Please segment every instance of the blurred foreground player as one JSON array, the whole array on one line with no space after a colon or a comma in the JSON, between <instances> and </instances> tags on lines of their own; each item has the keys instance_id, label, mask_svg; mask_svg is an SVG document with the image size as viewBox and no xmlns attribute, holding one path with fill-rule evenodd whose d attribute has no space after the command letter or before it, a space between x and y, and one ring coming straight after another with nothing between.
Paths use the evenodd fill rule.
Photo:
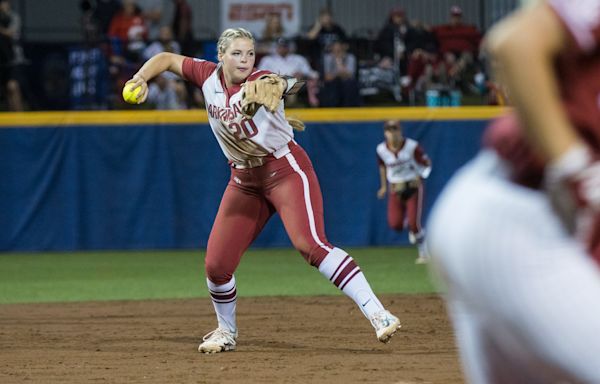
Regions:
<instances>
[{"instance_id":1,"label":"blurred foreground player","mask_svg":"<svg viewBox=\"0 0 600 384\"><path fill-rule=\"evenodd\" d=\"M600 165L597 161L600 139L600 0L563 1L553 0L522 9L490 31L487 47L498 62L500 81L507 85L516 113L494 121L485 134L485 147L478 156L455 175L435 205L429 220L429 244L434 268L446 289L448 310L453 322L466 376L471 383L600 383L598 364L600 353L600 270L592 255L597 255L597 220L600 203Z\"/></svg>"}]
</instances>

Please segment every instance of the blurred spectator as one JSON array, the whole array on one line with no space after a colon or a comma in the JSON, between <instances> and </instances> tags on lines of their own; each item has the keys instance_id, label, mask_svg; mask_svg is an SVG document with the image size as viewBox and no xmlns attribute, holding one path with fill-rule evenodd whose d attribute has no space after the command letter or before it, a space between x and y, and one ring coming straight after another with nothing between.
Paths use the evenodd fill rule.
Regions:
<instances>
[{"instance_id":1,"label":"blurred spectator","mask_svg":"<svg viewBox=\"0 0 600 384\"><path fill-rule=\"evenodd\" d=\"M400 7L396 7L391 10L385 25L379 32L375 45L375 51L380 57L380 67L385 68L394 68L399 69L401 73L406 73L405 44L405 39L410 27L404 9Z\"/></svg>"},{"instance_id":2,"label":"blurred spectator","mask_svg":"<svg viewBox=\"0 0 600 384\"><path fill-rule=\"evenodd\" d=\"M258 66L259 69L266 70L282 75L290 76L307 81L306 86L307 99L310 106L317 107L319 103L317 96L319 75L317 71L313 70L306 58L294 53L292 49L292 44L288 39L282 38L277 39L275 52L262 58ZM297 101L296 95L291 95L286 98L286 105L293 106Z\"/></svg>"},{"instance_id":3,"label":"blurred spectator","mask_svg":"<svg viewBox=\"0 0 600 384\"><path fill-rule=\"evenodd\" d=\"M121 2L118 0L96 0L91 3L93 10L93 18L98 27L101 37L106 37L108 34L109 27L114 17L119 11L121 8Z\"/></svg>"},{"instance_id":4,"label":"blurred spectator","mask_svg":"<svg viewBox=\"0 0 600 384\"><path fill-rule=\"evenodd\" d=\"M265 26L260 37L261 40L274 42L277 39L285 36L285 30L283 26L281 18L281 14L276 12L270 12L265 17Z\"/></svg>"},{"instance_id":5,"label":"blurred spectator","mask_svg":"<svg viewBox=\"0 0 600 384\"><path fill-rule=\"evenodd\" d=\"M437 41L435 35L431 30L431 28L420 20L416 19L412 21L411 26L407 31L404 37L406 48L406 54L410 59L410 55L417 50L421 50L430 53L436 53L438 50Z\"/></svg>"},{"instance_id":6,"label":"blurred spectator","mask_svg":"<svg viewBox=\"0 0 600 384\"><path fill-rule=\"evenodd\" d=\"M324 58L324 83L319 95L320 105L324 107L342 107L359 106L361 102L356 74L357 65L356 58L353 54L348 52L348 44L336 40L331 47L330 53L327 53Z\"/></svg>"},{"instance_id":7,"label":"blurred spectator","mask_svg":"<svg viewBox=\"0 0 600 384\"><path fill-rule=\"evenodd\" d=\"M448 81L453 88L457 88L464 92L470 92L474 89L473 80L477 67L475 60L478 56L479 47L481 40L481 32L474 26L463 23L463 10L457 5L451 7L450 12L450 23L434 27L433 30L437 39L441 56L442 64L446 69Z\"/></svg>"},{"instance_id":8,"label":"blurred spectator","mask_svg":"<svg viewBox=\"0 0 600 384\"><path fill-rule=\"evenodd\" d=\"M164 4L166 0L137 0L139 6L141 10L146 26L148 30L148 39L152 41L157 40L162 21L164 20L165 4Z\"/></svg>"},{"instance_id":9,"label":"blurred spectator","mask_svg":"<svg viewBox=\"0 0 600 384\"><path fill-rule=\"evenodd\" d=\"M2 65L2 74L7 73L9 65L12 61L14 57L13 42L15 32L14 29L14 20L12 15L10 2L6 0L0 0L0 65ZM4 76L2 80L7 81Z\"/></svg>"},{"instance_id":10,"label":"blurred spectator","mask_svg":"<svg viewBox=\"0 0 600 384\"><path fill-rule=\"evenodd\" d=\"M159 34L157 40L152 43L146 47L143 53L143 60L146 61L152 57L162 52L169 52L179 54L181 54L180 44L174 40L174 36L171 27L167 26L160 27Z\"/></svg>"},{"instance_id":11,"label":"blurred spectator","mask_svg":"<svg viewBox=\"0 0 600 384\"><path fill-rule=\"evenodd\" d=\"M307 38L312 41L310 53L310 59L314 66L318 68L319 72L323 72L323 64L324 55L329 49L332 43L336 41L347 42L347 37L346 33L342 27L335 23L332 14L328 9L325 8L321 10L319 15L313 26L307 34Z\"/></svg>"},{"instance_id":12,"label":"blurred spectator","mask_svg":"<svg viewBox=\"0 0 600 384\"><path fill-rule=\"evenodd\" d=\"M82 13L80 19L82 31L83 39L85 43L92 44L97 44L100 40L100 36L99 26L95 18L94 12L94 8L91 0L80 0L80 9Z\"/></svg>"},{"instance_id":13,"label":"blurred spectator","mask_svg":"<svg viewBox=\"0 0 600 384\"><path fill-rule=\"evenodd\" d=\"M101 35L99 24L95 17L94 1L90 0L80 0L81 19L80 17L84 45L73 45L68 48L69 82L69 100L71 109L88 110L106 109L109 91L108 70L106 59L107 44L102 44L105 36Z\"/></svg>"},{"instance_id":14,"label":"blurred spectator","mask_svg":"<svg viewBox=\"0 0 600 384\"><path fill-rule=\"evenodd\" d=\"M23 50L20 43L21 25L21 20L19 15L13 11L9 0L0 0L0 95L5 95L9 111L24 111L23 92L28 93L28 88L27 79L24 73L24 66L27 62L24 56Z\"/></svg>"},{"instance_id":15,"label":"blurred spectator","mask_svg":"<svg viewBox=\"0 0 600 384\"><path fill-rule=\"evenodd\" d=\"M266 55L273 53L275 45L275 41L279 38L284 37L284 28L281 19L281 14L276 12L272 12L265 15L265 25L263 29L262 34L258 36L258 40L255 45L256 55L256 62L258 62Z\"/></svg>"},{"instance_id":16,"label":"blurred spectator","mask_svg":"<svg viewBox=\"0 0 600 384\"><path fill-rule=\"evenodd\" d=\"M160 75L153 79L153 80L149 85L147 102L156 109L161 110L172 110L187 109L187 92L183 82L171 77Z\"/></svg>"},{"instance_id":17,"label":"blurred spectator","mask_svg":"<svg viewBox=\"0 0 600 384\"><path fill-rule=\"evenodd\" d=\"M420 49L415 49L412 53L408 64L406 76L402 77L403 92L408 99L411 105L415 104L418 100L422 99L425 92L432 82L431 78L434 71L433 67L435 66L437 59L437 54Z\"/></svg>"},{"instance_id":18,"label":"blurred spectator","mask_svg":"<svg viewBox=\"0 0 600 384\"><path fill-rule=\"evenodd\" d=\"M439 46L439 51L443 54L449 52L453 53L458 57L465 53L469 53L473 57L477 57L477 54L481 38L481 32L474 26L463 23L463 10L457 5L451 7L450 12L450 19L448 24L441 25L433 27L433 31L437 39Z\"/></svg>"},{"instance_id":19,"label":"blurred spectator","mask_svg":"<svg viewBox=\"0 0 600 384\"><path fill-rule=\"evenodd\" d=\"M343 28L336 23L335 23L331 12L327 9L322 9L318 18L311 29L307 34L308 39L317 41L321 51L327 50L334 41L346 41L347 37Z\"/></svg>"},{"instance_id":20,"label":"blurred spectator","mask_svg":"<svg viewBox=\"0 0 600 384\"><path fill-rule=\"evenodd\" d=\"M408 97L411 105L421 101L425 101L425 96L428 92L436 98L435 103L440 102L440 105L451 105L456 106L460 105L462 98L459 85L462 80L467 63L461 59L457 59L453 53L448 52L442 55L433 54L423 50L418 49L413 52L408 68L407 76L402 79L403 91Z\"/></svg>"},{"instance_id":21,"label":"blurred spectator","mask_svg":"<svg viewBox=\"0 0 600 384\"><path fill-rule=\"evenodd\" d=\"M194 41L192 29L192 9L186 0L172 0L175 6L174 15L172 22L172 29L175 35L175 40L179 42L181 45L182 54L188 56L196 56L195 53Z\"/></svg>"},{"instance_id":22,"label":"blurred spectator","mask_svg":"<svg viewBox=\"0 0 600 384\"><path fill-rule=\"evenodd\" d=\"M108 35L111 45L109 60L110 64L109 69L111 75L114 80L112 84L115 104L123 107L127 106L122 99L119 91L123 86L126 80L130 78L140 65L143 58L142 56L146 45L147 31L141 11L135 0L123 0L121 9L116 13L111 22L109 28Z\"/></svg>"},{"instance_id":23,"label":"blurred spectator","mask_svg":"<svg viewBox=\"0 0 600 384\"><path fill-rule=\"evenodd\" d=\"M428 26L419 20L413 20L411 28L407 32L405 39L406 44L407 68L401 79L401 83L404 97L409 100L409 104L414 105L418 99L422 99L427 85L432 82L428 78L433 72L433 67L436 63L438 59L437 48L437 42L435 36Z\"/></svg>"},{"instance_id":24,"label":"blurred spectator","mask_svg":"<svg viewBox=\"0 0 600 384\"><path fill-rule=\"evenodd\" d=\"M152 82L149 87L149 101L158 109L183 109L187 108L188 93L191 93L181 81L179 76L171 72L167 71ZM143 57L145 61L162 52L169 52L177 54L181 54L180 44L174 40L173 32L169 26L164 26L160 28L158 40L151 44L144 50Z\"/></svg>"},{"instance_id":25,"label":"blurred spectator","mask_svg":"<svg viewBox=\"0 0 600 384\"><path fill-rule=\"evenodd\" d=\"M136 0L123 0L122 8L113 18L109 27L108 35L112 42L113 55L121 56L130 61L134 62L141 61L141 55L146 45L146 40L148 32L141 14L141 10L137 5Z\"/></svg>"}]
</instances>

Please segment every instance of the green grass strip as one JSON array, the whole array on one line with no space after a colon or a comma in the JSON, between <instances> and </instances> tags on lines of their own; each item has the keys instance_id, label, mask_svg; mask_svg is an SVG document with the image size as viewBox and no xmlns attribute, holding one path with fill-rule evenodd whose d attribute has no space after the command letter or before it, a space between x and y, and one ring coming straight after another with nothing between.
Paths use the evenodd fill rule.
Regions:
<instances>
[{"instance_id":1,"label":"green grass strip","mask_svg":"<svg viewBox=\"0 0 600 384\"><path fill-rule=\"evenodd\" d=\"M144 251L41 253L10 253L0 254L0 304L7 303L152 299L207 297L203 266L204 250L192 251ZM310 267L294 249L252 249L244 256L236 273L239 296L300 295L335 295L341 293L314 268ZM377 293L415 293L434 292L426 266L413 264L417 254L413 248L356 248L347 250L356 260Z\"/></svg>"}]
</instances>

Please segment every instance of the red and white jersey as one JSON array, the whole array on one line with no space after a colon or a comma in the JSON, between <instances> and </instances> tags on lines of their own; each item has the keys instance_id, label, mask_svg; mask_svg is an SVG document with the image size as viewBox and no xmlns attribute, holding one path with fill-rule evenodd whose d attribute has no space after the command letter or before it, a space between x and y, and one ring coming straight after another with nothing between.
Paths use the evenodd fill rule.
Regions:
<instances>
[{"instance_id":1,"label":"red and white jersey","mask_svg":"<svg viewBox=\"0 0 600 384\"><path fill-rule=\"evenodd\" d=\"M424 179L428 177L431 171L431 163L426 154L417 141L409 138L405 138L403 145L397 152L391 150L385 141L380 143L376 149L379 164L385 166L386 170L386 178L389 183L399 183L413 180L420 177Z\"/></svg>"},{"instance_id":2,"label":"red and white jersey","mask_svg":"<svg viewBox=\"0 0 600 384\"><path fill-rule=\"evenodd\" d=\"M293 139L293 130L285 118L283 99L275 113L268 112L264 108L260 108L253 118L249 119L243 116L241 105L242 90L240 84L226 89L221 65L200 59L185 58L182 66L182 70L184 78L201 88L205 101L210 126L222 150L230 162L241 167L252 167L258 164L255 160L273 153L278 159L288 153L279 150L286 148L286 144ZM271 72L265 71L255 71L246 80L252 80Z\"/></svg>"},{"instance_id":3,"label":"red and white jersey","mask_svg":"<svg viewBox=\"0 0 600 384\"><path fill-rule=\"evenodd\" d=\"M557 58L555 66L562 101L569 118L581 137L595 151L600 152L600 0L550 0L548 4L560 19L570 37L567 48ZM531 151L517 118L511 117L501 119L490 126L486 135L486 145L496 150L502 158L512 165L515 180L533 186L541 180L543 168L539 155L528 155L523 152L527 148Z\"/></svg>"}]
</instances>

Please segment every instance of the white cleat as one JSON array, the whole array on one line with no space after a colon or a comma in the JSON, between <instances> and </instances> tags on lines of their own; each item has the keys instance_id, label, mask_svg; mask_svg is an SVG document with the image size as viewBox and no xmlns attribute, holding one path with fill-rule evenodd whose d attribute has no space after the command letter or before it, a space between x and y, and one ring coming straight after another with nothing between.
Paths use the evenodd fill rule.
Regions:
<instances>
[{"instance_id":1,"label":"white cleat","mask_svg":"<svg viewBox=\"0 0 600 384\"><path fill-rule=\"evenodd\" d=\"M428 251L424 249L419 249L418 256L418 257L415 261L416 264L425 264L429 263L430 259L430 256Z\"/></svg>"},{"instance_id":2,"label":"white cleat","mask_svg":"<svg viewBox=\"0 0 600 384\"><path fill-rule=\"evenodd\" d=\"M386 310L381 310L374 314L370 319L371 323L375 329L378 340L384 343L388 343L391 339L391 338L401 326L399 319Z\"/></svg>"},{"instance_id":3,"label":"white cleat","mask_svg":"<svg viewBox=\"0 0 600 384\"><path fill-rule=\"evenodd\" d=\"M208 354L217 353L235 350L236 344L237 335L237 331L233 332L221 328L217 328L217 329L207 334L203 338L203 342L199 346L197 351Z\"/></svg>"},{"instance_id":4,"label":"white cleat","mask_svg":"<svg viewBox=\"0 0 600 384\"><path fill-rule=\"evenodd\" d=\"M429 261L429 257L422 255L421 255L415 260L415 264L421 265L422 264L427 264Z\"/></svg>"}]
</instances>

